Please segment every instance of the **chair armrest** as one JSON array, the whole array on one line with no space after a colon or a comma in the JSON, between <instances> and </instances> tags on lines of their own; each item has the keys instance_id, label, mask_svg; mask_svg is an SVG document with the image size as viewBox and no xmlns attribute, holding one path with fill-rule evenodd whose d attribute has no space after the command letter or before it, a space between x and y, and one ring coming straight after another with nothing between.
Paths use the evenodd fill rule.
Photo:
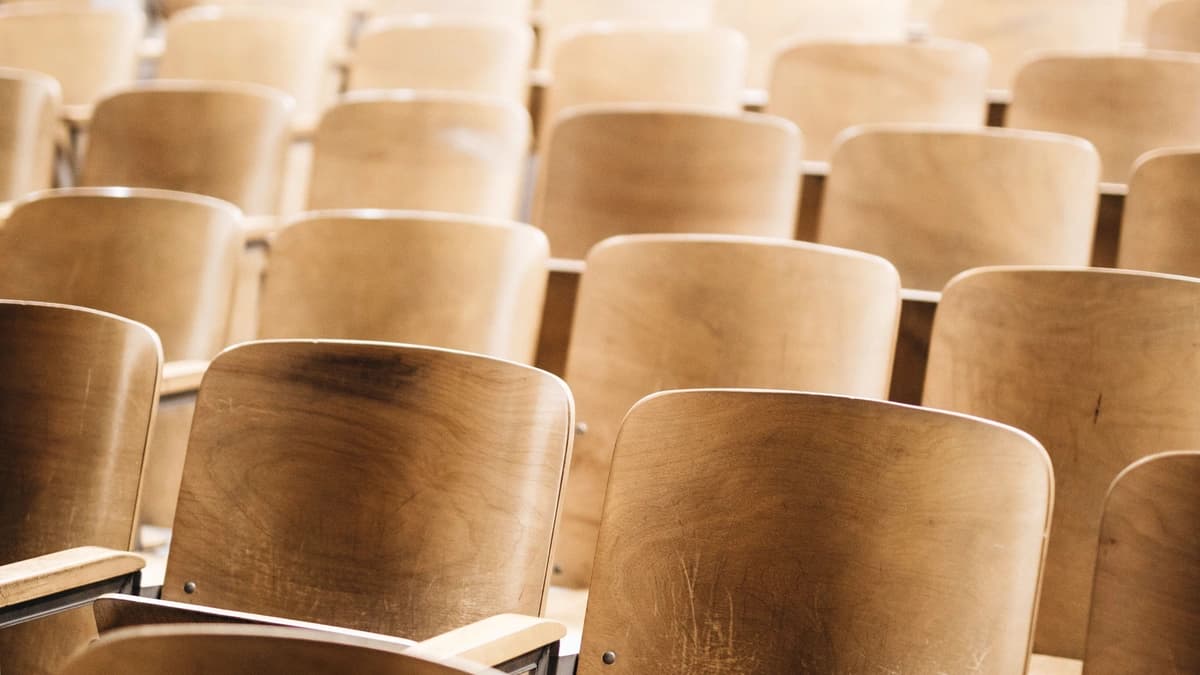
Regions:
<instances>
[{"instance_id":1,"label":"chair armrest","mask_svg":"<svg viewBox=\"0 0 1200 675\"><path fill-rule=\"evenodd\" d=\"M145 560L136 554L97 547L80 547L45 555L6 565L0 566L0 608L5 608L107 580L130 575L141 570L145 564Z\"/></svg>"},{"instance_id":2,"label":"chair armrest","mask_svg":"<svg viewBox=\"0 0 1200 675\"><path fill-rule=\"evenodd\" d=\"M563 258L550 258L547 262L547 268L549 272L567 274L581 275L586 270L586 263L584 260Z\"/></svg>"},{"instance_id":3,"label":"chair armrest","mask_svg":"<svg viewBox=\"0 0 1200 675\"><path fill-rule=\"evenodd\" d=\"M160 391L160 396L170 396L197 392L210 361L200 360L185 360L183 361L172 361L164 364L162 375L163 382Z\"/></svg>"},{"instance_id":4,"label":"chair armrest","mask_svg":"<svg viewBox=\"0 0 1200 675\"><path fill-rule=\"evenodd\" d=\"M558 621L515 614L501 614L442 634L418 643L412 649L411 653L438 658L459 658L490 666L495 666L555 643L567 634L566 626Z\"/></svg>"},{"instance_id":5,"label":"chair armrest","mask_svg":"<svg viewBox=\"0 0 1200 675\"><path fill-rule=\"evenodd\" d=\"M254 244L266 243L271 236L280 231L287 225L286 220L272 215L264 215L262 216L248 216L244 218L242 230L246 239L247 245Z\"/></svg>"}]
</instances>

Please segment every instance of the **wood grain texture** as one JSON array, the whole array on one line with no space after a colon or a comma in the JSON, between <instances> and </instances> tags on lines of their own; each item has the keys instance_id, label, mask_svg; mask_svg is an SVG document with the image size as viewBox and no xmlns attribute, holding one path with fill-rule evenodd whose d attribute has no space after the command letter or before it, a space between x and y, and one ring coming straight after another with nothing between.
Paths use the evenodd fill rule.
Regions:
<instances>
[{"instance_id":1,"label":"wood grain texture","mask_svg":"<svg viewBox=\"0 0 1200 675\"><path fill-rule=\"evenodd\" d=\"M528 224L424 212L334 211L310 214L291 224L272 241L270 261L260 305L259 338L323 338L373 340L422 344L464 350L530 363L534 360L547 281L548 244L545 235Z\"/></svg>"},{"instance_id":2,"label":"wood grain texture","mask_svg":"<svg viewBox=\"0 0 1200 675\"><path fill-rule=\"evenodd\" d=\"M642 233L719 233L792 238L799 196L801 139L794 125L778 118L750 113L727 115L690 107L668 107L639 104L581 106L560 116L540 163L531 221L547 233L554 257L582 259L593 245L611 236Z\"/></svg>"},{"instance_id":3,"label":"wood grain texture","mask_svg":"<svg viewBox=\"0 0 1200 675\"><path fill-rule=\"evenodd\" d=\"M806 160L829 161L836 137L849 126L880 122L907 122L982 127L986 116L986 87L989 63L987 52L978 46L945 39L920 43L847 41L839 42L800 41L786 46L774 57L766 112L792 120L804 132Z\"/></svg>"},{"instance_id":4,"label":"wood grain texture","mask_svg":"<svg viewBox=\"0 0 1200 675\"><path fill-rule=\"evenodd\" d=\"M1158 7L1151 16L1145 37L1145 44L1149 49L1195 52L1200 52L1200 3L1195 0L1173 0Z\"/></svg>"},{"instance_id":5,"label":"wood grain texture","mask_svg":"<svg viewBox=\"0 0 1200 675\"><path fill-rule=\"evenodd\" d=\"M1109 491L1101 524L1084 670L1087 675L1200 672L1200 645L1196 640L1196 629L1200 622L1200 540L1197 536L1197 525L1200 521L1200 451L1164 453L1140 460L1119 474Z\"/></svg>"},{"instance_id":6,"label":"wood grain texture","mask_svg":"<svg viewBox=\"0 0 1200 675\"><path fill-rule=\"evenodd\" d=\"M89 186L118 185L179 190L216 197L232 203L250 215L274 213L278 205L281 174L288 141L293 103L284 94L260 85L228 82L159 81L140 83L98 102L92 120L80 183Z\"/></svg>"},{"instance_id":7,"label":"wood grain texture","mask_svg":"<svg viewBox=\"0 0 1200 675\"><path fill-rule=\"evenodd\" d=\"M702 390L663 393L643 400L628 414L617 441L580 653L579 673L930 673L1023 673L1026 663L1053 490L1051 470L1045 452L1030 435L988 421L883 402L792 392ZM613 666L601 663L606 650L616 654Z\"/></svg>"},{"instance_id":8,"label":"wood grain texture","mask_svg":"<svg viewBox=\"0 0 1200 675\"><path fill-rule=\"evenodd\" d=\"M1143 156L1135 167L1125 202L1117 261L1118 267L1200 277L1200 239L1197 235L1197 216L1200 212L1200 195L1196 190L1200 175L1200 146L1156 151Z\"/></svg>"},{"instance_id":9,"label":"wood grain texture","mask_svg":"<svg viewBox=\"0 0 1200 675\"><path fill-rule=\"evenodd\" d=\"M887 258L897 266L906 289L938 290L957 273L973 267L1000 264L1038 264L1087 265L1090 260L1097 205L1097 188L1100 166L1095 149L1081 140L1060 135L996 129L972 130L920 125L869 125L852 130L842 139L833 158L825 188L817 240L822 243L867 251Z\"/></svg>"},{"instance_id":10,"label":"wood grain texture","mask_svg":"<svg viewBox=\"0 0 1200 675\"><path fill-rule=\"evenodd\" d=\"M95 583L131 574L145 566L144 560L135 554L92 546L85 546L68 549L0 566L0 607L8 607Z\"/></svg>"},{"instance_id":11,"label":"wood grain texture","mask_svg":"<svg viewBox=\"0 0 1200 675\"><path fill-rule=\"evenodd\" d=\"M566 371L568 380L579 401L580 426L568 489L558 561L564 573L555 580L559 585L582 586L588 583L614 440L623 415L643 396L666 389L694 387L746 387L817 391L882 398L887 395L900 307L898 278L892 265L874 256L798 242L697 235L644 235L611 239L591 251L580 289Z\"/></svg>"},{"instance_id":12,"label":"wood grain texture","mask_svg":"<svg viewBox=\"0 0 1200 675\"><path fill-rule=\"evenodd\" d=\"M315 134L313 167L308 198L309 209L362 208L429 210L502 218L514 218L525 173L525 160L530 141L530 122L527 111L511 100L466 94L374 91L349 93L323 116Z\"/></svg>"},{"instance_id":13,"label":"wood grain texture","mask_svg":"<svg viewBox=\"0 0 1200 675\"><path fill-rule=\"evenodd\" d=\"M540 22L538 65L545 68L560 38L579 26L601 22L686 25L691 26L705 25L711 20L713 0L542 0L542 6L539 14Z\"/></svg>"},{"instance_id":14,"label":"wood grain texture","mask_svg":"<svg viewBox=\"0 0 1200 675\"><path fill-rule=\"evenodd\" d=\"M1200 280L1112 270L993 268L966 273L947 286L935 320L923 404L978 415L1022 428L1043 442L1054 464L1056 485L1055 510L1039 612L1035 652L1055 656L1082 659L1103 501L1111 480L1132 461L1165 448L1200 447L1200 402L1195 395L1200 380Z\"/></svg>"},{"instance_id":15,"label":"wood grain texture","mask_svg":"<svg viewBox=\"0 0 1200 675\"><path fill-rule=\"evenodd\" d=\"M1099 55L1053 54L1036 59L1021 69L1014 84L1012 101L1007 112L1007 126L1067 133L1085 138L1093 143L1100 153L1103 165L1102 181L1126 184L1138 158L1148 151L1173 146L1200 144L1200 118L1195 111L1200 105L1200 55L1174 52L1147 52L1140 54L1103 54Z\"/></svg>"},{"instance_id":16,"label":"wood grain texture","mask_svg":"<svg viewBox=\"0 0 1200 675\"><path fill-rule=\"evenodd\" d=\"M51 187L62 102L61 89L55 80L38 72L20 69L0 67L0 201L11 201L31 192Z\"/></svg>"},{"instance_id":17,"label":"wood grain texture","mask_svg":"<svg viewBox=\"0 0 1200 675\"><path fill-rule=\"evenodd\" d=\"M525 366L466 353L391 344L323 341L252 342L226 351L212 363L201 389L188 450L162 598L422 639L498 613L540 614L547 591L551 551L573 428L572 395L558 378ZM186 582L195 582L194 594L183 591Z\"/></svg>"}]
</instances>

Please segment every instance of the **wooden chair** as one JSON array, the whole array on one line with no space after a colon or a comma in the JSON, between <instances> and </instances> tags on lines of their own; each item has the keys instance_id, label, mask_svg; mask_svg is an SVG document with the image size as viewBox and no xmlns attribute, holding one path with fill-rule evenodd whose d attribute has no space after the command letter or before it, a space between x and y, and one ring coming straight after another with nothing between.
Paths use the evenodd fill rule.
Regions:
<instances>
[{"instance_id":1,"label":"wooden chair","mask_svg":"<svg viewBox=\"0 0 1200 675\"><path fill-rule=\"evenodd\" d=\"M991 56L990 88L998 90L1013 89L1014 79L1021 67L1040 50L1053 49L1091 51L1116 50L1121 44L1126 12L1126 0L1057 0L1050 2L1039 0L943 0L932 13L929 20L929 30L933 35L960 40L984 47Z\"/></svg>"},{"instance_id":2,"label":"wooden chair","mask_svg":"<svg viewBox=\"0 0 1200 675\"><path fill-rule=\"evenodd\" d=\"M215 197L233 203L249 215L272 214L278 206L280 175L289 137L292 102L287 96L265 87L243 83L221 82L160 81L138 85L108 97L95 107L80 183L87 186L121 185L186 191Z\"/></svg>"},{"instance_id":3,"label":"wooden chair","mask_svg":"<svg viewBox=\"0 0 1200 675\"><path fill-rule=\"evenodd\" d=\"M617 441L579 658L579 675L612 671L677 674L707 672L806 673L891 672L910 673L1025 672L1054 485L1047 455L1029 434L988 421L890 403L795 392L695 390L662 393L639 402L624 421Z\"/></svg>"},{"instance_id":4,"label":"wooden chair","mask_svg":"<svg viewBox=\"0 0 1200 675\"><path fill-rule=\"evenodd\" d=\"M368 0L369 11L374 15L414 15L421 14L466 17L487 17L528 22L531 10L531 0Z\"/></svg>"},{"instance_id":5,"label":"wooden chair","mask_svg":"<svg viewBox=\"0 0 1200 675\"><path fill-rule=\"evenodd\" d=\"M32 71L0 67L0 202L7 202L34 191L50 187L54 169L61 108L61 91L54 78Z\"/></svg>"},{"instance_id":6,"label":"wooden chair","mask_svg":"<svg viewBox=\"0 0 1200 675\"><path fill-rule=\"evenodd\" d=\"M706 235L644 235L611 239L595 247L589 255L576 306L575 324L566 364L566 376L580 403L580 424L568 488L558 561L563 572L557 583L576 587L588 584L614 439L622 417L639 398L660 390L703 386L776 388L886 398L900 307L898 275L890 264L874 256L798 242Z\"/></svg>"},{"instance_id":7,"label":"wooden chair","mask_svg":"<svg viewBox=\"0 0 1200 675\"><path fill-rule=\"evenodd\" d=\"M1114 477L1134 460L1165 448L1200 446L1200 400L1195 396L1200 380L1200 280L1126 271L1019 268L993 268L967 272L946 287L936 316L923 402L927 406L977 415L1022 428L1044 443L1056 471L1055 511L1039 608L1034 650L1042 655L1082 659L1104 495Z\"/></svg>"},{"instance_id":8,"label":"wooden chair","mask_svg":"<svg viewBox=\"0 0 1200 675\"><path fill-rule=\"evenodd\" d=\"M348 77L348 89L408 89L462 92L503 97L524 105L528 91L529 69L533 53L534 35L529 25L510 19L402 15L382 17L370 21L364 26L351 59Z\"/></svg>"},{"instance_id":9,"label":"wooden chair","mask_svg":"<svg viewBox=\"0 0 1200 675\"><path fill-rule=\"evenodd\" d=\"M55 665L96 631L87 613L66 612L37 622L10 627L10 623L50 609L37 599L79 586L118 588L111 581L140 570L142 561L124 553L134 544L138 493L148 435L155 410L162 357L158 339L146 326L109 314L79 307L0 300L0 435L4 461L0 463L0 625L0 666L5 673L58 672Z\"/></svg>"},{"instance_id":10,"label":"wooden chair","mask_svg":"<svg viewBox=\"0 0 1200 675\"><path fill-rule=\"evenodd\" d=\"M773 61L766 112L792 120L804 133L807 160L829 161L837 134L854 125L881 122L926 123L981 127L986 118L988 53L978 46L945 40L918 43L850 41L844 42L796 42L780 51Z\"/></svg>"},{"instance_id":11,"label":"wooden chair","mask_svg":"<svg viewBox=\"0 0 1200 675\"><path fill-rule=\"evenodd\" d=\"M1146 39L1148 23L1153 12L1170 0L1128 0L1127 5L1124 39L1126 43L1137 45Z\"/></svg>"},{"instance_id":12,"label":"wooden chair","mask_svg":"<svg viewBox=\"0 0 1200 675\"><path fill-rule=\"evenodd\" d=\"M730 115L689 107L668 107L637 104L581 106L560 116L541 159L531 221L549 235L553 256L580 259L597 242L614 235L641 233L724 233L792 238L800 183L801 137L794 125L778 118L750 113Z\"/></svg>"},{"instance_id":13,"label":"wooden chair","mask_svg":"<svg viewBox=\"0 0 1200 675\"><path fill-rule=\"evenodd\" d=\"M1200 55L1169 52L1149 52L1144 54L1104 55L1050 55L1037 59L1021 69L1014 86L1013 99L1008 111L1008 126L1062 132L1086 138L1096 145L1103 163L1102 181L1126 184L1138 157L1146 152L1164 147L1200 144L1200 117L1194 113L1200 105Z\"/></svg>"},{"instance_id":14,"label":"wooden chair","mask_svg":"<svg viewBox=\"0 0 1200 675\"><path fill-rule=\"evenodd\" d=\"M548 243L540 230L524 224L423 212L344 212L313 213L291 224L271 241L271 255L260 307L259 338L320 338L376 340L434 345L531 363L535 353L547 278Z\"/></svg>"},{"instance_id":15,"label":"wooden chair","mask_svg":"<svg viewBox=\"0 0 1200 675\"><path fill-rule=\"evenodd\" d=\"M957 273L973 267L998 264L1034 264L1087 265L1091 258L1100 165L1095 149L1082 140L1061 135L998 129L977 130L915 125L873 125L856 128L843 137L833 155L819 223L818 242L867 251L885 257L897 266L906 289L938 290Z\"/></svg>"},{"instance_id":16,"label":"wooden chair","mask_svg":"<svg viewBox=\"0 0 1200 675\"><path fill-rule=\"evenodd\" d=\"M1158 150L1148 153L1138 160L1131 178L1123 212L1117 267L1200 277L1200 244L1196 236L1197 220L1200 216L1200 195L1196 194L1195 187L1200 179L1200 147Z\"/></svg>"},{"instance_id":17,"label":"wooden chair","mask_svg":"<svg viewBox=\"0 0 1200 675\"><path fill-rule=\"evenodd\" d=\"M778 0L714 0L714 23L729 26L743 33L750 42L748 80L751 88L767 88L771 64L776 53L789 42L799 39L852 39L901 40L907 36L907 15L909 0L792 0L785 2Z\"/></svg>"},{"instance_id":18,"label":"wooden chair","mask_svg":"<svg viewBox=\"0 0 1200 675\"><path fill-rule=\"evenodd\" d=\"M711 19L713 0L543 0L540 15L540 34L538 64L543 67L549 64L551 54L555 51L559 39L576 27L601 22L684 25L697 26L708 24Z\"/></svg>"},{"instance_id":19,"label":"wooden chair","mask_svg":"<svg viewBox=\"0 0 1200 675\"><path fill-rule=\"evenodd\" d=\"M1158 7L1151 15L1145 39L1146 46L1151 49L1196 52L1200 52L1200 3L1195 0L1173 0Z\"/></svg>"},{"instance_id":20,"label":"wooden chair","mask_svg":"<svg viewBox=\"0 0 1200 675\"><path fill-rule=\"evenodd\" d=\"M1200 619L1200 542L1196 537L1196 525L1200 520L1200 451L1163 453L1142 459L1120 473L1107 494L1101 526L1084 667L1087 675L1100 675L1139 672L1200 672L1200 647L1194 638Z\"/></svg>"},{"instance_id":21,"label":"wooden chair","mask_svg":"<svg viewBox=\"0 0 1200 675\"><path fill-rule=\"evenodd\" d=\"M309 209L373 208L440 211L507 219L515 216L524 175L531 129L527 111L513 101L465 94L375 91L349 93L323 116L315 135L313 167L308 196Z\"/></svg>"}]
</instances>

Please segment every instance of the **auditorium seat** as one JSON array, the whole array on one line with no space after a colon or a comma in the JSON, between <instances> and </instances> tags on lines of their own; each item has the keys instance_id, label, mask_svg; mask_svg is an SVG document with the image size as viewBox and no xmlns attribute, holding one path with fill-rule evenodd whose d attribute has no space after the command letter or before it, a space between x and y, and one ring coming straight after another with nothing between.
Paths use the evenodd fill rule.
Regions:
<instances>
[{"instance_id":1,"label":"auditorium seat","mask_svg":"<svg viewBox=\"0 0 1200 675\"><path fill-rule=\"evenodd\" d=\"M547 66L559 39L578 26L600 22L634 23L685 26L707 25L711 19L713 0L543 0L539 16L540 32L538 64L541 68Z\"/></svg>"},{"instance_id":2,"label":"auditorium seat","mask_svg":"<svg viewBox=\"0 0 1200 675\"><path fill-rule=\"evenodd\" d=\"M529 363L533 361L546 286L548 245L543 233L526 224L428 212L332 211L308 214L293 222L270 241L270 255L260 307L259 338L334 338L412 343L464 350Z\"/></svg>"},{"instance_id":3,"label":"auditorium seat","mask_svg":"<svg viewBox=\"0 0 1200 675\"><path fill-rule=\"evenodd\" d=\"M367 11L375 16L390 15L439 15L461 17L487 17L528 22L531 10L531 0L366 0Z\"/></svg>"},{"instance_id":4,"label":"auditorium seat","mask_svg":"<svg viewBox=\"0 0 1200 675\"><path fill-rule=\"evenodd\" d=\"M1138 461L1119 474L1109 490L1100 527L1099 548L1092 597L1084 670L1087 675L1123 675L1129 673L1200 672L1200 644L1196 640L1196 626L1200 624L1200 539L1195 535L1200 518L1200 451L1162 453Z\"/></svg>"},{"instance_id":5,"label":"auditorium seat","mask_svg":"<svg viewBox=\"0 0 1200 675\"><path fill-rule=\"evenodd\" d=\"M56 145L60 137L59 119L62 103L60 87L53 78L34 71L0 67L0 209L8 210L5 204L33 191L51 187L56 154Z\"/></svg>"},{"instance_id":6,"label":"auditorium seat","mask_svg":"<svg viewBox=\"0 0 1200 675\"><path fill-rule=\"evenodd\" d=\"M1173 0L1158 7L1151 15L1145 38L1145 44L1149 49L1200 52L1200 3L1196 0Z\"/></svg>"},{"instance_id":7,"label":"auditorium seat","mask_svg":"<svg viewBox=\"0 0 1200 675\"><path fill-rule=\"evenodd\" d=\"M1034 647L1036 653L1072 659L1084 658L1089 606L1105 494L1114 477L1134 460L1167 449L1200 447L1200 306L1200 280L1128 271L1017 267L974 270L956 278L945 289L934 326L924 398L925 406L976 415L1021 428L1043 442L1053 463L1057 486Z\"/></svg>"},{"instance_id":8,"label":"auditorium seat","mask_svg":"<svg viewBox=\"0 0 1200 675\"><path fill-rule=\"evenodd\" d=\"M1200 147L1155 150L1140 158L1135 166L1125 203L1117 265L1124 268L1200 277L1200 240L1197 227L1200 222L1200 196L1196 189L1200 182Z\"/></svg>"},{"instance_id":9,"label":"auditorium seat","mask_svg":"<svg viewBox=\"0 0 1200 675\"><path fill-rule=\"evenodd\" d=\"M1081 139L1061 135L1001 129L974 130L924 125L881 124L858 127L845 134L834 151L818 229L818 242L867 251L887 258L897 266L906 289L937 290L958 273L972 267L1001 264L1087 265L1091 257L1100 166L1095 148Z\"/></svg>"},{"instance_id":10,"label":"auditorium seat","mask_svg":"<svg viewBox=\"0 0 1200 675\"><path fill-rule=\"evenodd\" d=\"M1200 105L1200 55L1175 52L1148 52L1140 54L1056 54L1043 56L1023 67L1017 77L1006 124L1011 127L1043 130L1073 134L1090 140L1099 150L1103 165L1102 180L1111 183L1127 184L1135 161L1146 152L1164 147L1200 144L1200 115L1195 114Z\"/></svg>"},{"instance_id":11,"label":"auditorium seat","mask_svg":"<svg viewBox=\"0 0 1200 675\"><path fill-rule=\"evenodd\" d=\"M887 396L900 304L897 272L888 262L873 256L806 243L758 238L705 235L643 235L608 239L589 253L576 307L575 323L566 365L566 377L579 402L579 422L557 559L563 571L555 583L578 588L588 583L613 444L622 416L640 398L660 390L693 387L746 387L803 390L882 398Z\"/></svg>"}]
</instances>

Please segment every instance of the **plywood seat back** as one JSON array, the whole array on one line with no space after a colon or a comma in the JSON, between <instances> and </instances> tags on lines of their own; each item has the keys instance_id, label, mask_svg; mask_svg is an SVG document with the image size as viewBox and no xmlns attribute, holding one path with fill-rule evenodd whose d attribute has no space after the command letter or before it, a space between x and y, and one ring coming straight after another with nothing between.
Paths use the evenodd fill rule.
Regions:
<instances>
[{"instance_id":1,"label":"plywood seat back","mask_svg":"<svg viewBox=\"0 0 1200 675\"><path fill-rule=\"evenodd\" d=\"M1140 158L1131 177L1122 217L1117 267L1200 277L1200 239L1197 235L1197 217L1200 213L1200 196L1195 188L1200 182L1200 146L1153 151Z\"/></svg>"},{"instance_id":2,"label":"plywood seat back","mask_svg":"<svg viewBox=\"0 0 1200 675\"><path fill-rule=\"evenodd\" d=\"M10 201L36 190L49 188L51 184L62 102L61 89L53 78L34 71L0 67L0 201Z\"/></svg>"}]
</instances>

